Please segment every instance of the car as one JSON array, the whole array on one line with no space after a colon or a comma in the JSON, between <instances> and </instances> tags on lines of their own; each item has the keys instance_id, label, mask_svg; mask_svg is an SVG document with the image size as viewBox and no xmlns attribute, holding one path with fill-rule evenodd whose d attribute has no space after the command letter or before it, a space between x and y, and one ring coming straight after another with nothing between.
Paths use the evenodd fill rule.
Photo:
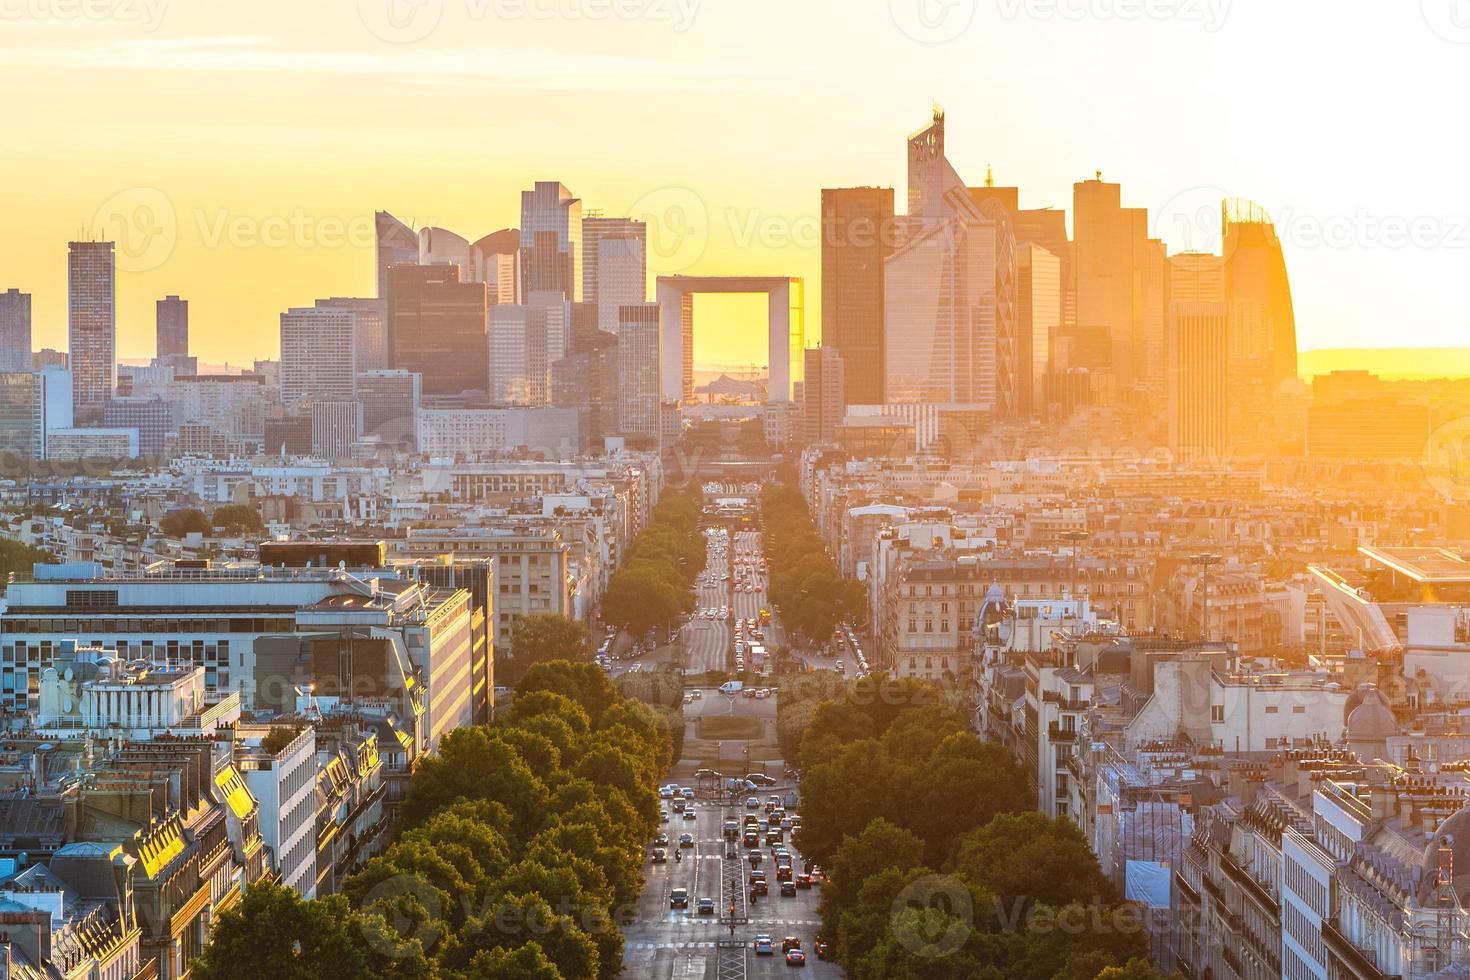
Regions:
<instances>
[{"instance_id":1,"label":"car","mask_svg":"<svg viewBox=\"0 0 1470 980\"><path fill-rule=\"evenodd\" d=\"M764 871L758 870L752 870L749 875L749 880L751 884L755 884L758 881L765 881L766 877Z\"/></svg>"},{"instance_id":2,"label":"car","mask_svg":"<svg viewBox=\"0 0 1470 980\"><path fill-rule=\"evenodd\" d=\"M701 915L713 915L715 912L715 904L713 898L700 898L697 902L696 914Z\"/></svg>"},{"instance_id":3,"label":"car","mask_svg":"<svg viewBox=\"0 0 1470 980\"><path fill-rule=\"evenodd\" d=\"M689 898L688 889L681 887L672 889L670 896L670 905L671 909L678 908L688 909Z\"/></svg>"},{"instance_id":4,"label":"car","mask_svg":"<svg viewBox=\"0 0 1470 980\"><path fill-rule=\"evenodd\" d=\"M688 821L692 821L697 820L697 814L693 808L685 808L683 812L683 820Z\"/></svg>"},{"instance_id":5,"label":"car","mask_svg":"<svg viewBox=\"0 0 1470 980\"><path fill-rule=\"evenodd\" d=\"M791 936L785 936L782 942L782 952L785 953L793 949L801 949L801 941L799 937Z\"/></svg>"},{"instance_id":6,"label":"car","mask_svg":"<svg viewBox=\"0 0 1470 980\"><path fill-rule=\"evenodd\" d=\"M695 794L693 789L688 787L683 787L680 792L685 800L690 800L694 799Z\"/></svg>"},{"instance_id":7,"label":"car","mask_svg":"<svg viewBox=\"0 0 1470 980\"><path fill-rule=\"evenodd\" d=\"M811 889L814 880L810 874L804 873L795 877L794 882L795 887L799 889L806 890Z\"/></svg>"},{"instance_id":8,"label":"car","mask_svg":"<svg viewBox=\"0 0 1470 980\"><path fill-rule=\"evenodd\" d=\"M796 894L796 888L793 882L789 880L782 880L780 884L780 895L783 897L794 897Z\"/></svg>"},{"instance_id":9,"label":"car","mask_svg":"<svg viewBox=\"0 0 1470 980\"><path fill-rule=\"evenodd\" d=\"M668 859L666 850L660 846L653 849L651 859L654 864L662 863L666 863Z\"/></svg>"},{"instance_id":10,"label":"car","mask_svg":"<svg viewBox=\"0 0 1470 980\"><path fill-rule=\"evenodd\" d=\"M791 866L787 865L785 866L778 866L777 873L777 880L783 883L783 895L785 885L790 884L792 889L792 895L795 891L793 879L793 872Z\"/></svg>"},{"instance_id":11,"label":"car","mask_svg":"<svg viewBox=\"0 0 1470 980\"><path fill-rule=\"evenodd\" d=\"M755 938L753 945L755 955L774 955L774 947L772 939L769 935L761 934Z\"/></svg>"},{"instance_id":12,"label":"car","mask_svg":"<svg viewBox=\"0 0 1470 980\"><path fill-rule=\"evenodd\" d=\"M677 797L672 800L671 807L674 812L683 812L685 809L685 801L681 798Z\"/></svg>"},{"instance_id":13,"label":"car","mask_svg":"<svg viewBox=\"0 0 1470 980\"><path fill-rule=\"evenodd\" d=\"M753 782L760 786L770 786L775 785L778 781L773 777L764 773L748 773L745 777L748 781Z\"/></svg>"},{"instance_id":14,"label":"car","mask_svg":"<svg viewBox=\"0 0 1470 980\"><path fill-rule=\"evenodd\" d=\"M764 878L760 878L751 883L751 887L754 892L759 895L769 895L769 887L767 882Z\"/></svg>"},{"instance_id":15,"label":"car","mask_svg":"<svg viewBox=\"0 0 1470 980\"><path fill-rule=\"evenodd\" d=\"M758 850L751 850L748 855L748 860L753 868L758 867L764 861L764 854Z\"/></svg>"},{"instance_id":16,"label":"car","mask_svg":"<svg viewBox=\"0 0 1470 980\"><path fill-rule=\"evenodd\" d=\"M749 810L756 810L760 808L760 802L755 796L746 797L745 804L745 808Z\"/></svg>"},{"instance_id":17,"label":"car","mask_svg":"<svg viewBox=\"0 0 1470 980\"><path fill-rule=\"evenodd\" d=\"M734 841L740 836L740 829L738 824L732 819L724 821L722 828L723 837L727 840Z\"/></svg>"},{"instance_id":18,"label":"car","mask_svg":"<svg viewBox=\"0 0 1470 980\"><path fill-rule=\"evenodd\" d=\"M702 699L702 691L698 689L694 689L691 694L696 701ZM719 775L718 773L714 773L715 777Z\"/></svg>"},{"instance_id":19,"label":"car","mask_svg":"<svg viewBox=\"0 0 1470 980\"><path fill-rule=\"evenodd\" d=\"M690 848L694 847L694 837L690 834L686 833L680 835L679 842L679 846L682 848Z\"/></svg>"},{"instance_id":20,"label":"car","mask_svg":"<svg viewBox=\"0 0 1470 980\"><path fill-rule=\"evenodd\" d=\"M784 817L780 819L779 826L784 831L789 831L793 829L794 825L793 820L789 817Z\"/></svg>"},{"instance_id":21,"label":"car","mask_svg":"<svg viewBox=\"0 0 1470 980\"><path fill-rule=\"evenodd\" d=\"M670 799L675 795L674 791L674 787L670 785L667 785L659 788L659 795L661 799Z\"/></svg>"},{"instance_id":22,"label":"car","mask_svg":"<svg viewBox=\"0 0 1470 980\"><path fill-rule=\"evenodd\" d=\"M667 846L669 843L669 838L667 833L661 832L655 837L655 844L658 846Z\"/></svg>"},{"instance_id":23,"label":"car","mask_svg":"<svg viewBox=\"0 0 1470 980\"><path fill-rule=\"evenodd\" d=\"M660 815L659 813L660 822L668 822L670 818L669 811L665 809L660 809Z\"/></svg>"}]
</instances>

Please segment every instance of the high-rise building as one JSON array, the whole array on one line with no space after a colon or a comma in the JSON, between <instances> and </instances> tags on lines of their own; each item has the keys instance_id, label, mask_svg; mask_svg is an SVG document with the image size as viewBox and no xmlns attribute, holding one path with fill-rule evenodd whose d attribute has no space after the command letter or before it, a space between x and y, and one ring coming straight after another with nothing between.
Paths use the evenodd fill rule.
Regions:
<instances>
[{"instance_id":1,"label":"high-rise building","mask_svg":"<svg viewBox=\"0 0 1470 980\"><path fill-rule=\"evenodd\" d=\"M187 357L189 353L189 324L188 301L173 294L156 301L156 355L161 364L167 358L173 356Z\"/></svg>"},{"instance_id":2,"label":"high-rise building","mask_svg":"<svg viewBox=\"0 0 1470 980\"><path fill-rule=\"evenodd\" d=\"M532 292L562 292L569 301L578 302L582 300L580 271L582 222L581 203L566 187L555 181L537 181L533 190L522 192L520 239L521 267L521 294L528 303Z\"/></svg>"},{"instance_id":3,"label":"high-rise building","mask_svg":"<svg viewBox=\"0 0 1470 980\"><path fill-rule=\"evenodd\" d=\"M291 309L280 315L281 349L280 392L282 401L289 406L305 401L349 401L355 399L357 321L353 310L313 307Z\"/></svg>"},{"instance_id":4,"label":"high-rise building","mask_svg":"<svg viewBox=\"0 0 1470 980\"><path fill-rule=\"evenodd\" d=\"M264 423L263 450L265 454L273 456L311 456L313 446L313 417L308 414L295 414L274 418L267 418Z\"/></svg>"},{"instance_id":5,"label":"high-rise building","mask_svg":"<svg viewBox=\"0 0 1470 980\"><path fill-rule=\"evenodd\" d=\"M909 214L905 222L907 238L885 263L885 397L888 402L964 405L1006 419L1016 414L1016 302L1014 239L1005 217L982 208L943 156L944 116L937 112L931 126L909 138Z\"/></svg>"},{"instance_id":6,"label":"high-rise building","mask_svg":"<svg viewBox=\"0 0 1470 980\"><path fill-rule=\"evenodd\" d=\"M527 404L536 407L550 406L551 365L566 355L570 347L573 303L560 292L548 291L528 293L526 308L525 369Z\"/></svg>"},{"instance_id":7,"label":"high-rise building","mask_svg":"<svg viewBox=\"0 0 1470 980\"><path fill-rule=\"evenodd\" d=\"M463 282L455 265L427 266L396 266L389 275L388 332L388 367L421 374L424 396L459 396L468 391L484 392L489 382L487 332L488 297L486 284Z\"/></svg>"},{"instance_id":8,"label":"high-rise building","mask_svg":"<svg viewBox=\"0 0 1470 980\"><path fill-rule=\"evenodd\" d=\"M840 354L845 370L845 394L852 404L881 404L884 400L884 315L885 311L884 264L895 248L897 236L892 188L861 187L822 190L822 345Z\"/></svg>"},{"instance_id":9,"label":"high-rise building","mask_svg":"<svg viewBox=\"0 0 1470 980\"><path fill-rule=\"evenodd\" d=\"M497 405L528 405L530 397L526 373L526 348L527 310L525 306L517 304L490 307L488 313L488 395L491 402Z\"/></svg>"},{"instance_id":10,"label":"high-rise building","mask_svg":"<svg viewBox=\"0 0 1470 980\"><path fill-rule=\"evenodd\" d=\"M485 259L478 247L459 235L442 228L428 227L419 231L418 265L433 265L450 264L459 268L461 282L483 282L485 278Z\"/></svg>"},{"instance_id":11,"label":"high-rise building","mask_svg":"<svg viewBox=\"0 0 1470 980\"><path fill-rule=\"evenodd\" d=\"M1065 211L1050 208L1022 209L1015 212L1011 217L1012 228L1018 245L1037 244L1056 257L1060 265L1061 287L1061 315L1059 327L1070 328L1076 325L1076 307L1075 282L1072 274L1073 244L1068 236Z\"/></svg>"},{"instance_id":12,"label":"high-rise building","mask_svg":"<svg viewBox=\"0 0 1470 980\"><path fill-rule=\"evenodd\" d=\"M354 314L356 325L355 335L357 370L361 372L386 369L388 360L387 347L387 299L334 297L327 299L318 299L315 304L316 308L350 310Z\"/></svg>"},{"instance_id":13,"label":"high-rise building","mask_svg":"<svg viewBox=\"0 0 1470 980\"><path fill-rule=\"evenodd\" d=\"M116 360L115 351L115 243L108 241L69 242L68 273L69 331L69 358L72 377L75 410L100 409L113 392Z\"/></svg>"},{"instance_id":14,"label":"high-rise building","mask_svg":"<svg viewBox=\"0 0 1470 980\"><path fill-rule=\"evenodd\" d=\"M350 458L353 444L359 439L361 431L361 404L354 401L315 401L311 403L310 410L312 422L312 454L320 458L335 461Z\"/></svg>"},{"instance_id":15,"label":"high-rise building","mask_svg":"<svg viewBox=\"0 0 1470 980\"><path fill-rule=\"evenodd\" d=\"M1228 308L1223 302L1177 302L1172 305L1168 401L1170 447L1185 459L1222 458L1228 447Z\"/></svg>"},{"instance_id":16,"label":"high-rise building","mask_svg":"<svg viewBox=\"0 0 1470 980\"><path fill-rule=\"evenodd\" d=\"M619 311L622 306L644 303L647 298L646 223L628 218L607 217L590 213L582 221L582 302L595 305L599 330L615 334L619 324Z\"/></svg>"},{"instance_id":17,"label":"high-rise building","mask_svg":"<svg viewBox=\"0 0 1470 980\"><path fill-rule=\"evenodd\" d=\"M410 452L414 444L415 417L421 405L421 378L418 374L402 370L371 370L359 374L357 381L358 400L362 406L362 436L369 438L375 438L384 445Z\"/></svg>"},{"instance_id":18,"label":"high-rise building","mask_svg":"<svg viewBox=\"0 0 1470 980\"><path fill-rule=\"evenodd\" d=\"M30 294L12 288L0 294L0 371L13 372L23 372L32 370L31 334L32 330L32 307Z\"/></svg>"},{"instance_id":19,"label":"high-rise building","mask_svg":"<svg viewBox=\"0 0 1470 980\"><path fill-rule=\"evenodd\" d=\"M0 372L0 454L12 454L21 459L42 459L48 456L48 434L57 430L71 430L73 423L73 394L70 374L66 369L52 367L40 371Z\"/></svg>"},{"instance_id":20,"label":"high-rise building","mask_svg":"<svg viewBox=\"0 0 1470 980\"><path fill-rule=\"evenodd\" d=\"M1297 346L1293 302L1281 244L1268 214L1256 204L1243 201L1226 201L1222 209L1222 237L1224 253L1226 301L1231 305L1233 358L1264 361L1267 380L1273 389L1282 381L1297 378Z\"/></svg>"},{"instance_id":21,"label":"high-rise building","mask_svg":"<svg viewBox=\"0 0 1470 980\"><path fill-rule=\"evenodd\" d=\"M585 437L593 448L601 447L605 438L620 432L621 389L619 383L619 345L617 335L574 323L572 346L569 354L552 365L552 403L554 407L582 409L586 412Z\"/></svg>"},{"instance_id":22,"label":"high-rise building","mask_svg":"<svg viewBox=\"0 0 1470 980\"><path fill-rule=\"evenodd\" d=\"M388 297L388 273L393 266L401 264L417 264L419 255L419 237L411 228L388 213L380 211L375 213L377 297L381 299Z\"/></svg>"},{"instance_id":23,"label":"high-rise building","mask_svg":"<svg viewBox=\"0 0 1470 980\"><path fill-rule=\"evenodd\" d=\"M1063 298L1061 260L1040 244L1029 242L1017 249L1018 328L1017 333L1017 399L1020 410L1033 418L1044 414L1044 379L1051 366L1051 342L1061 328Z\"/></svg>"},{"instance_id":24,"label":"high-rise building","mask_svg":"<svg viewBox=\"0 0 1470 980\"><path fill-rule=\"evenodd\" d=\"M518 229L502 229L484 237L475 243L485 263L484 280L489 288L489 301L491 305L503 304L510 305L522 302L520 291L520 235Z\"/></svg>"},{"instance_id":25,"label":"high-rise building","mask_svg":"<svg viewBox=\"0 0 1470 980\"><path fill-rule=\"evenodd\" d=\"M621 394L619 413L619 428L623 433L657 439L660 433L661 377L661 333L659 307L657 302L623 306L619 312L620 323L617 337L619 386Z\"/></svg>"},{"instance_id":26,"label":"high-rise building","mask_svg":"<svg viewBox=\"0 0 1470 980\"><path fill-rule=\"evenodd\" d=\"M804 350L804 369L802 403L803 437L806 444L835 442L838 425L842 422L847 402L844 393L845 360L836 349L821 346Z\"/></svg>"}]
</instances>

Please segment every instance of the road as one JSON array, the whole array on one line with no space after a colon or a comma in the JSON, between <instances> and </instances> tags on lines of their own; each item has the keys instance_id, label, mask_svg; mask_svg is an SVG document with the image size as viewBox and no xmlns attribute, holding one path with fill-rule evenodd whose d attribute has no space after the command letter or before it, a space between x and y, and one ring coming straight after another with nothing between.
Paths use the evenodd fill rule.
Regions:
<instances>
[{"instance_id":1,"label":"road","mask_svg":"<svg viewBox=\"0 0 1470 980\"><path fill-rule=\"evenodd\" d=\"M731 621L707 618L706 611L712 608L717 611L730 604L731 594L729 549L723 534L707 536L706 567L696 586L697 609L682 633L686 655L686 673L700 673L729 670Z\"/></svg>"},{"instance_id":2,"label":"road","mask_svg":"<svg viewBox=\"0 0 1470 980\"><path fill-rule=\"evenodd\" d=\"M721 893L723 876L738 866L743 890L748 889L749 864L743 846L727 870L722 827L725 818L741 819L747 809L700 801L695 806L696 819L690 822L671 812L671 822L660 826L675 843L683 832L695 836L695 847L683 849L683 861L647 865L647 882L639 899L633 923L624 928L627 976L657 980L721 980L719 973L734 975L728 968L717 973L720 940L732 939L728 923L718 921L730 895ZM813 978L840 978L836 965L816 960L813 948L819 921L816 911L821 889L798 890L794 897L780 897L775 881L775 864L769 848L763 848L762 868L771 880L771 895L759 897L754 906L745 906L748 922L737 924L733 938L742 944L724 955L738 961L743 971L738 976L767 977L787 975L788 968L778 950L783 936L798 936L809 956L805 974ZM758 933L770 934L778 946L776 956L755 956L750 946ZM687 910L669 908L669 896L674 887L688 888L692 906ZM698 898L716 898L718 914L701 916L696 913ZM687 763L676 769L670 780L692 785L692 768ZM785 784L760 791L760 799L794 790ZM788 837L788 845L799 871L802 860Z\"/></svg>"}]
</instances>

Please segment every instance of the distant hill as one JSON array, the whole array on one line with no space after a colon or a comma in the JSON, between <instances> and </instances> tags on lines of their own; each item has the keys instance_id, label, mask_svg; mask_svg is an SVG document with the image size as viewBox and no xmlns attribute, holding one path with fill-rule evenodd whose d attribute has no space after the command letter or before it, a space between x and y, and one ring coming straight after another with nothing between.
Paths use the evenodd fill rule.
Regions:
<instances>
[{"instance_id":1,"label":"distant hill","mask_svg":"<svg viewBox=\"0 0 1470 980\"><path fill-rule=\"evenodd\" d=\"M1470 347L1457 348L1347 348L1304 351L1299 353L1299 374L1305 378L1338 370L1364 370L1386 379L1408 379L1470 377Z\"/></svg>"}]
</instances>

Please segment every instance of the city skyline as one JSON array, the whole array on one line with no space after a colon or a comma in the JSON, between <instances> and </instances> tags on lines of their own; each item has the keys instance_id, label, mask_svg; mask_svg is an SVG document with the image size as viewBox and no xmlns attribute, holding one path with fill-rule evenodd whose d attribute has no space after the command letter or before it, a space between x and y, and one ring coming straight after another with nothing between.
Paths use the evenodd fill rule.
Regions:
<instances>
[{"instance_id":1,"label":"city skyline","mask_svg":"<svg viewBox=\"0 0 1470 980\"><path fill-rule=\"evenodd\" d=\"M972 8L973 24L936 44L911 38L899 4L858 4L846 23L861 41L844 57L801 47L827 11L783 11L790 24L746 63L716 52L719 42L748 40L760 18L700 4L687 28L649 16L641 20L474 19L474 8L445 7L438 29L411 43L383 42L366 22L307 14L278 57L267 57L271 4L236 33L221 35L201 12L170 9L152 32L128 23L20 18L0 77L26 77L39 90L22 112L16 177L44 192L16 203L17 224L40 246L6 256L6 283L34 296L35 346L60 346L65 315L64 272L56 268L65 242L100 223L161 232L118 250L118 350L125 359L150 353L153 303L170 293L190 297L193 345L208 363L273 356L276 317L321 295L372 295L372 212L385 209L420 226L488 229L517 226L516 194L537 179L558 179L591 208L631 216L640 207L699 215L706 231L676 245L651 227L648 274L793 274L820 291L820 250L815 246L821 188L872 184L902 190L902 162L889 134L909 131L932 99L951 116L950 157L974 181L991 165L998 181L1019 186L1023 207L1068 207L1071 184L1097 172L1122 185L1125 206L1146 208L1170 251L1214 244L1219 232L1198 219L1226 196L1256 199L1275 217L1294 278L1301 349L1378 346L1390 335L1424 346L1453 346L1464 329L1451 284L1470 242L1458 215L1451 137L1426 125L1427 106L1397 103L1374 147L1348 161L1301 126L1298 111L1269 97L1271 85L1328 72L1344 97L1321 109L1321 126L1348 125L1347 105L1382 105L1369 81L1335 72L1331 46L1363 40L1368 25L1351 19L1322 24L1301 13L1229 6L1216 28L1179 16L1169 20L1048 19L1030 6ZM153 97L146 120L125 99L88 123L89 139L112 147L109 168L77 168L77 132L60 132L46 111L106 67L125 68L117 91ZM1426 11L1406 8L1370 31L1431 86L1453 82L1462 51ZM1087 27L1119 51L1107 74L1090 78L1086 105L1062 97ZM464 113L427 94L446 88L499 95L491 126L464 126ZM231 93L243 81L293 87L293 105L271 117ZM445 153L402 155L391 137L408 118ZM747 362L750 347L716 328L707 360ZM1058 76L1015 84L1026 58L1045 50ZM1279 83L1232 68L1249 60L1291 63ZM659 96L651 89L659 70L683 72L690 93ZM680 126L680 160L652 151L648 135ZM1416 180L1403 182L1395 165L1395 144L1416 147ZM386 122L365 120L356 102L366 94L399 114ZM200 125L207 110L241 111L238 129ZM620 42L627 55L586 57L603 37ZM705 319L717 327L744 314L717 303ZM840 97L791 80L839 81ZM534 78L512 44L538 52ZM514 131L517 153L505 154L495 135ZM1322 43L1287 49L1310 26ZM863 71L854 61L866 50L883 54ZM213 138L180 142L178 125ZM783 146L781 166L772 168L766 146ZM808 333L820 337L819 311L812 309ZM1152 112L1128 109L1142 95ZM255 243L284 234L284 246Z\"/></svg>"}]
</instances>

